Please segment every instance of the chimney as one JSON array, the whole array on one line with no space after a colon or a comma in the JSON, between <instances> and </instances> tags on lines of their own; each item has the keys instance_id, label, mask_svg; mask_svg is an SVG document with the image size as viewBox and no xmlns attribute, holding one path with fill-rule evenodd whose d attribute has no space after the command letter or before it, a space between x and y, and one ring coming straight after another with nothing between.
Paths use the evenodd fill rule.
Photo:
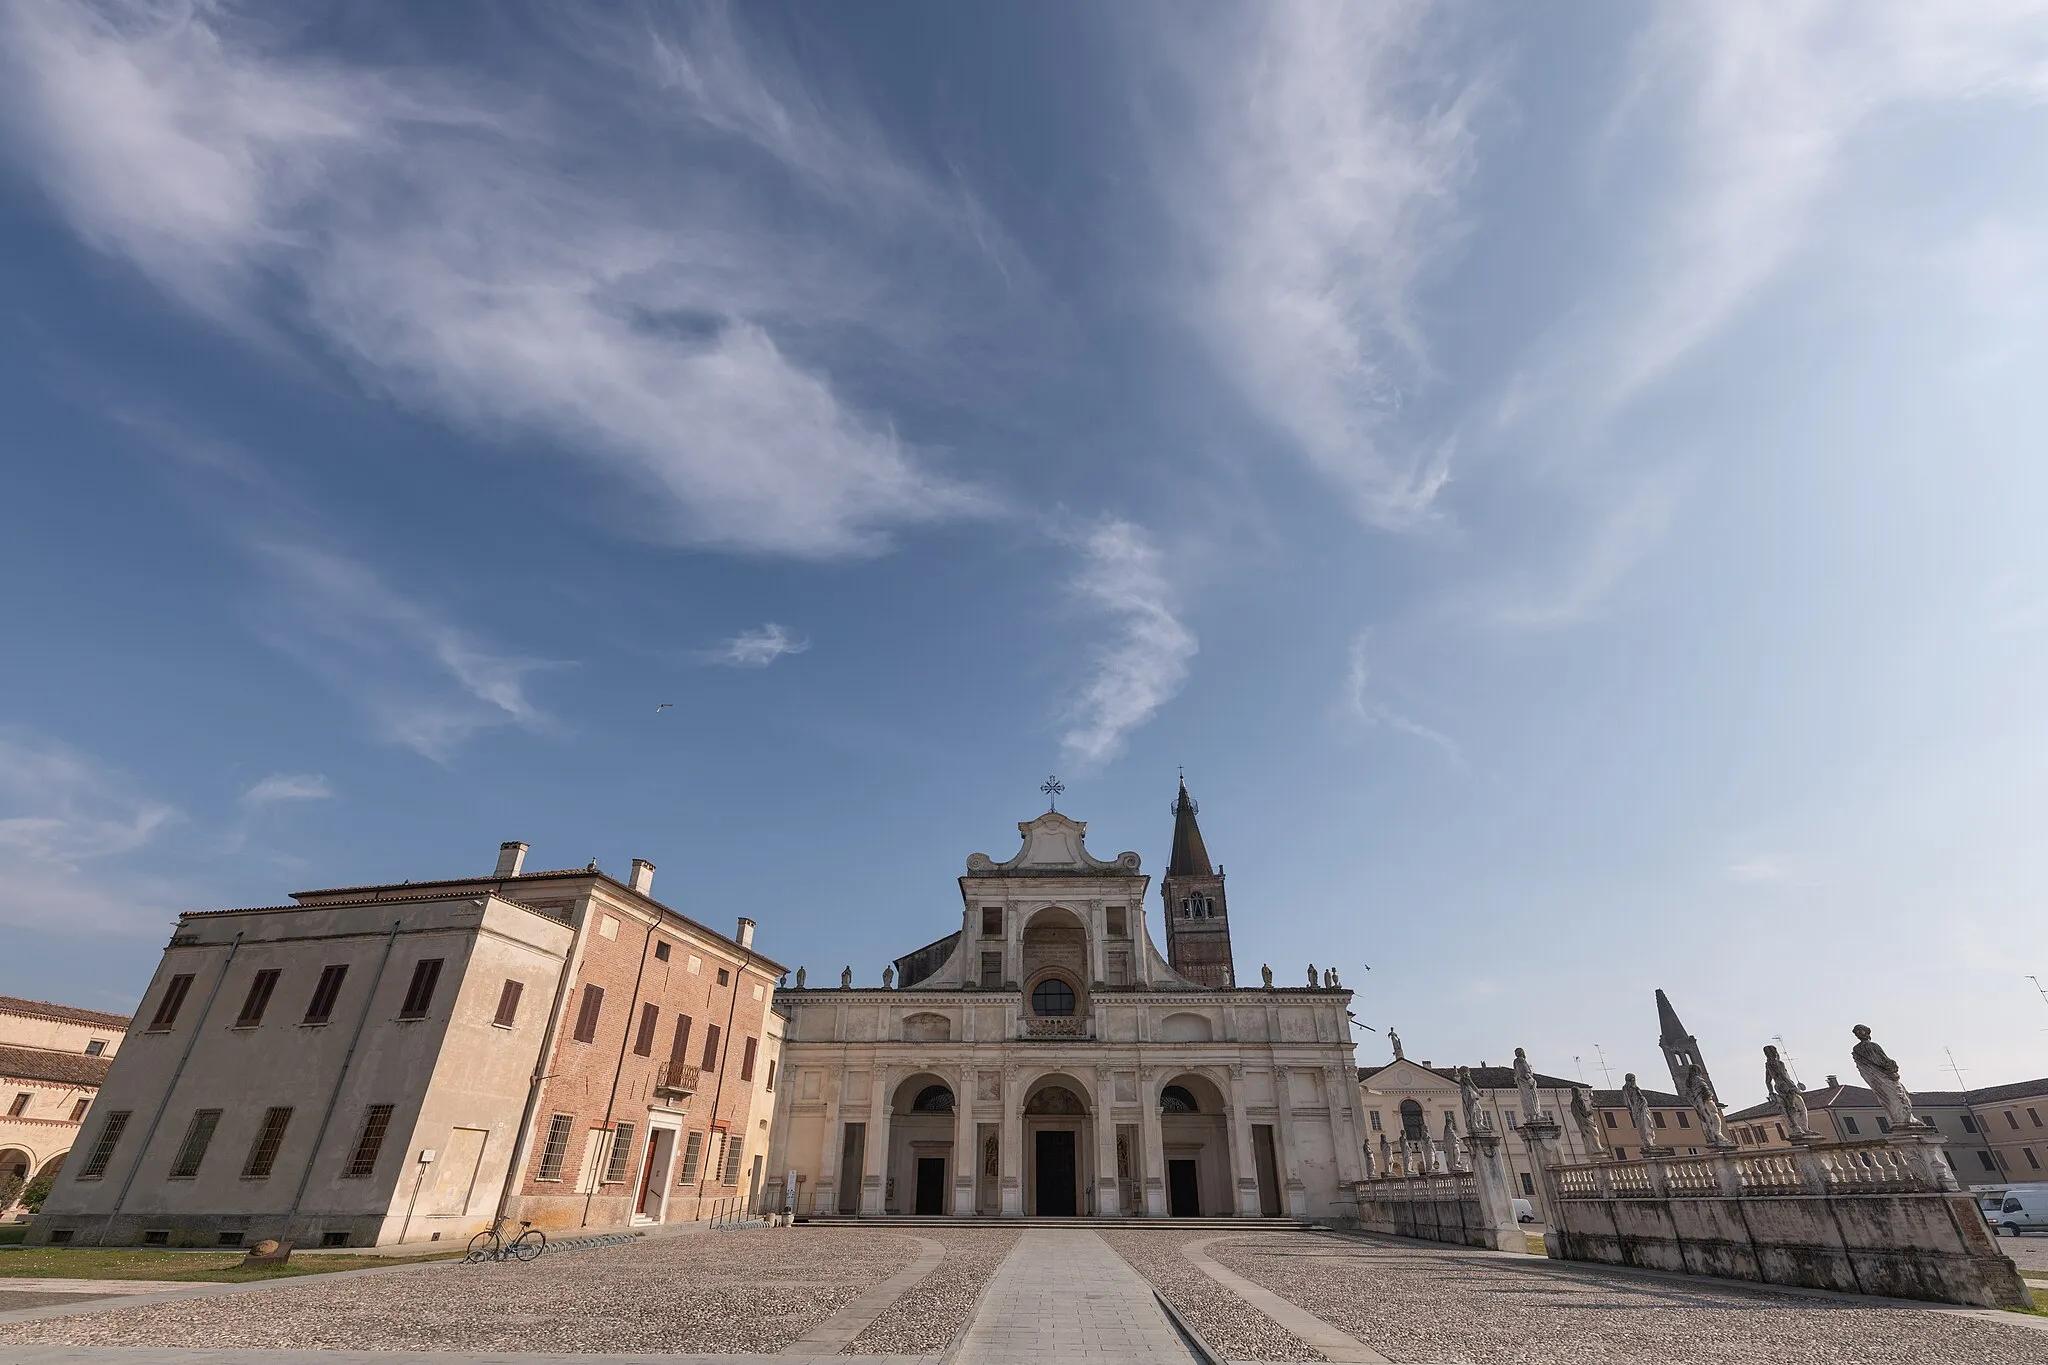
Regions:
<instances>
[{"instance_id":1,"label":"chimney","mask_svg":"<svg viewBox=\"0 0 2048 1365\"><path fill-rule=\"evenodd\" d=\"M745 917L739 917L737 924L736 941L742 948L751 948L756 924L755 920Z\"/></svg>"},{"instance_id":2,"label":"chimney","mask_svg":"<svg viewBox=\"0 0 2048 1365\"><path fill-rule=\"evenodd\" d=\"M494 875L500 877L516 876L520 874L529 847L525 842L508 841L501 844Z\"/></svg>"},{"instance_id":3,"label":"chimney","mask_svg":"<svg viewBox=\"0 0 2048 1365\"><path fill-rule=\"evenodd\" d=\"M637 858L632 860L629 884L632 890L643 895L651 895L651 885L655 866L649 861Z\"/></svg>"},{"instance_id":4,"label":"chimney","mask_svg":"<svg viewBox=\"0 0 2048 1365\"><path fill-rule=\"evenodd\" d=\"M1826 1083L1829 1088L1833 1088L1839 1086L1839 1081L1836 1075L1831 1074L1826 1077Z\"/></svg>"}]
</instances>

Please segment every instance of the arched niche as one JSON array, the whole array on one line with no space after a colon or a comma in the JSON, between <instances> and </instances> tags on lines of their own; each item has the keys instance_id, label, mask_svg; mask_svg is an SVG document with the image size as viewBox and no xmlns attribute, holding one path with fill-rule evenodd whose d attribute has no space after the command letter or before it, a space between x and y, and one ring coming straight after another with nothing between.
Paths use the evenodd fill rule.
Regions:
<instances>
[{"instance_id":1,"label":"arched niche","mask_svg":"<svg viewBox=\"0 0 2048 1365\"><path fill-rule=\"evenodd\" d=\"M909 1015L902 1022L902 1038L906 1041L951 1041L953 1034L951 1019L942 1014L923 1012Z\"/></svg>"},{"instance_id":2,"label":"arched niche","mask_svg":"<svg viewBox=\"0 0 2048 1365\"><path fill-rule=\"evenodd\" d=\"M1200 1014L1182 1011L1167 1015L1160 1023L1160 1040L1167 1042L1209 1042L1214 1040L1214 1028L1210 1019Z\"/></svg>"},{"instance_id":3,"label":"arched niche","mask_svg":"<svg viewBox=\"0 0 2048 1365\"><path fill-rule=\"evenodd\" d=\"M1020 941L1022 975L1027 984L1049 971L1057 971L1076 985L1089 981L1089 945L1086 925L1076 913L1063 907L1049 906L1034 912L1025 924Z\"/></svg>"}]
</instances>

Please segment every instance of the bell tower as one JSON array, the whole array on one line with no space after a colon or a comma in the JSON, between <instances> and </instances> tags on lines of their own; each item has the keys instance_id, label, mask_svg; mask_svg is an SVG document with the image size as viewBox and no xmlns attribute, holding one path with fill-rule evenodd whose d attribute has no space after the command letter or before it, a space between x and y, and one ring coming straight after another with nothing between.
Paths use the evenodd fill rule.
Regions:
<instances>
[{"instance_id":1,"label":"bell tower","mask_svg":"<svg viewBox=\"0 0 2048 1365\"><path fill-rule=\"evenodd\" d=\"M1196 819L1198 808L1182 780L1172 811L1175 819L1171 856L1161 887L1164 902L1168 963L1176 973L1201 985L1225 989L1235 987L1234 968L1223 872L1211 865Z\"/></svg>"}]
</instances>

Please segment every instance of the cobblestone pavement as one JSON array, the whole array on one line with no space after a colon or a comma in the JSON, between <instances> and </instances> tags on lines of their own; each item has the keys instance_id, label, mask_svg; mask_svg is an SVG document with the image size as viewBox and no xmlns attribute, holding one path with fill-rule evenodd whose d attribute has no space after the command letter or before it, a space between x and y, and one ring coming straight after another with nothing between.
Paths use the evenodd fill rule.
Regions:
<instances>
[{"instance_id":1,"label":"cobblestone pavement","mask_svg":"<svg viewBox=\"0 0 2048 1365\"><path fill-rule=\"evenodd\" d=\"M1207 1249L1211 1258L1342 1329L1394 1361L1542 1365L1589 1361L1649 1361L1715 1365L2039 1365L2048 1358L2048 1333L2023 1324L1931 1310L1880 1307L1696 1281L1610 1272L1535 1259L1463 1252L1403 1241L1273 1232L1213 1243Z\"/></svg>"},{"instance_id":2,"label":"cobblestone pavement","mask_svg":"<svg viewBox=\"0 0 2048 1365\"><path fill-rule=\"evenodd\" d=\"M862 1292L910 1264L920 1248L912 1238L864 1227L736 1231L659 1240L521 1263L445 1264L332 1278L322 1277L254 1291L41 1321L0 1325L0 1343L95 1346L215 1347L595 1353L774 1352L793 1342Z\"/></svg>"},{"instance_id":3,"label":"cobblestone pavement","mask_svg":"<svg viewBox=\"0 0 2048 1365\"><path fill-rule=\"evenodd\" d=\"M2048 1273L2048 1237L2040 1236L2013 1237L2000 1236L1995 1240L1999 1250L2011 1258L2022 1271L2038 1275Z\"/></svg>"},{"instance_id":4,"label":"cobblestone pavement","mask_svg":"<svg viewBox=\"0 0 2048 1365\"><path fill-rule=\"evenodd\" d=\"M1321 1361L1323 1356L1191 1264L1179 1251L1183 1245L1215 1236L1213 1231L1152 1230L1133 1232L1105 1231L1100 1236L1164 1296L1211 1348L1232 1361Z\"/></svg>"},{"instance_id":5,"label":"cobblestone pavement","mask_svg":"<svg viewBox=\"0 0 2048 1365\"><path fill-rule=\"evenodd\" d=\"M965 1365L1016 1365L1079 1360L1147 1365L1188 1365L1193 1357L1142 1279L1091 1230L1026 1228L1013 1252L998 1269L967 1332L958 1358Z\"/></svg>"},{"instance_id":6,"label":"cobblestone pavement","mask_svg":"<svg viewBox=\"0 0 2048 1365\"><path fill-rule=\"evenodd\" d=\"M944 1351L960 1333L990 1277L1017 1244L1020 1228L978 1228L938 1229L920 1226L918 1233L942 1243L946 1257L930 1276L903 1294L846 1348L846 1354L869 1356Z\"/></svg>"}]
</instances>

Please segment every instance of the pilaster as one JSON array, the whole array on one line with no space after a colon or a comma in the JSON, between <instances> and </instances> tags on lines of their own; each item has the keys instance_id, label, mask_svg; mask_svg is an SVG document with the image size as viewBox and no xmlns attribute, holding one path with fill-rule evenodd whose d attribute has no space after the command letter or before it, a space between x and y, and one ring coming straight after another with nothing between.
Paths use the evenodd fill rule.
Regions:
<instances>
[{"instance_id":1,"label":"pilaster","mask_svg":"<svg viewBox=\"0 0 2048 1365\"><path fill-rule=\"evenodd\" d=\"M1000 1200L1000 1215L1004 1217L1020 1217L1024 1216L1022 1169L1023 1127L1022 1114L1023 1100L1016 1067L1005 1067L1002 1076L1002 1125L999 1138Z\"/></svg>"},{"instance_id":2,"label":"pilaster","mask_svg":"<svg viewBox=\"0 0 2048 1365\"><path fill-rule=\"evenodd\" d=\"M952 1213L957 1217L973 1217L976 1213L976 1174L979 1168L978 1133L975 1117L975 1103L978 1087L978 1072L971 1055L962 1065L955 1087L955 1114L952 1169L953 1197Z\"/></svg>"},{"instance_id":3,"label":"pilaster","mask_svg":"<svg viewBox=\"0 0 2048 1365\"><path fill-rule=\"evenodd\" d=\"M1228 1068L1229 1138L1234 1180L1236 1210L1240 1216L1256 1217L1261 1215L1256 1159L1245 1102L1244 1069L1241 1064L1230 1064Z\"/></svg>"},{"instance_id":4,"label":"pilaster","mask_svg":"<svg viewBox=\"0 0 2048 1365\"><path fill-rule=\"evenodd\" d=\"M1163 1132L1161 1124L1159 1088L1164 1076L1159 1067L1140 1068L1141 1136L1143 1147L1143 1197L1145 1214L1151 1217L1164 1217L1168 1213L1164 1180Z\"/></svg>"}]
</instances>

